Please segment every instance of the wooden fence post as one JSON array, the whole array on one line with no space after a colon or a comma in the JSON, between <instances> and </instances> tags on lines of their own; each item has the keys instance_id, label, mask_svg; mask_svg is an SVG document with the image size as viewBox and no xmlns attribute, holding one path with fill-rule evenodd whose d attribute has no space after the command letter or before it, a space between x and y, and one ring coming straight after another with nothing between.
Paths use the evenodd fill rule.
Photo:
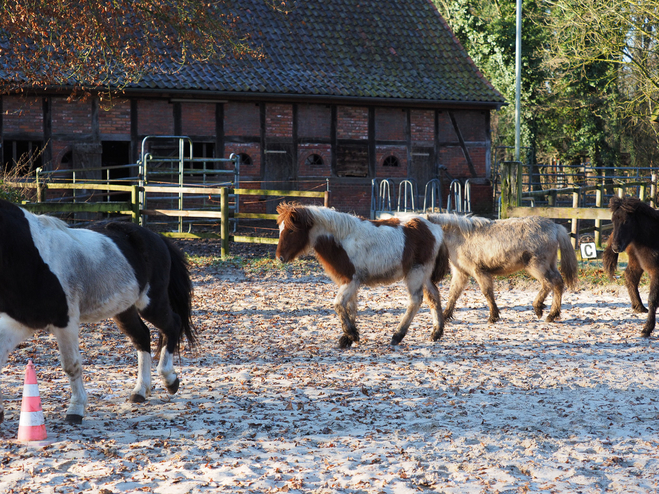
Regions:
<instances>
[{"instance_id":1,"label":"wooden fence post","mask_svg":"<svg viewBox=\"0 0 659 494\"><path fill-rule=\"evenodd\" d=\"M573 248L576 248L579 242L579 232L578 228L579 224L578 225L579 221L576 217L571 219L571 230L572 244ZM573 200L572 207L576 209L579 207L580 193L580 189L576 189L573 193Z\"/></svg>"},{"instance_id":2,"label":"wooden fence post","mask_svg":"<svg viewBox=\"0 0 659 494\"><path fill-rule=\"evenodd\" d=\"M502 219L508 218L508 207L520 206L521 202L521 162L511 162L502 162L501 175L501 202L500 215Z\"/></svg>"},{"instance_id":3,"label":"wooden fence post","mask_svg":"<svg viewBox=\"0 0 659 494\"><path fill-rule=\"evenodd\" d=\"M136 224L140 224L140 216L139 193L139 185L135 185L131 187L131 211L132 209L131 217L131 221Z\"/></svg>"},{"instance_id":4,"label":"wooden fence post","mask_svg":"<svg viewBox=\"0 0 659 494\"><path fill-rule=\"evenodd\" d=\"M601 220L595 219L595 225L594 236L596 247L597 249L601 249ZM596 200L595 205L598 209L602 207L602 202L604 194L604 183L596 190Z\"/></svg>"},{"instance_id":5,"label":"wooden fence post","mask_svg":"<svg viewBox=\"0 0 659 494\"><path fill-rule=\"evenodd\" d=\"M650 205L654 208L656 208L656 204L657 182L657 174L654 172L651 176L650 202Z\"/></svg>"}]
</instances>

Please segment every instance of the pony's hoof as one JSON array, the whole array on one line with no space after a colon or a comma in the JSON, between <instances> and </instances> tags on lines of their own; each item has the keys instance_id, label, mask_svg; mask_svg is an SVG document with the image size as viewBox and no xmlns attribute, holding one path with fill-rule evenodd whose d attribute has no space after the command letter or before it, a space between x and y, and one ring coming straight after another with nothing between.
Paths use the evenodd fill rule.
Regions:
<instances>
[{"instance_id":1,"label":"pony's hoof","mask_svg":"<svg viewBox=\"0 0 659 494\"><path fill-rule=\"evenodd\" d=\"M641 332L641 336L645 338L649 338L650 337L653 330L651 329L645 329Z\"/></svg>"},{"instance_id":2,"label":"pony's hoof","mask_svg":"<svg viewBox=\"0 0 659 494\"><path fill-rule=\"evenodd\" d=\"M543 309L540 309L534 308L534 311L538 319L542 318L543 314Z\"/></svg>"},{"instance_id":3,"label":"pony's hoof","mask_svg":"<svg viewBox=\"0 0 659 494\"><path fill-rule=\"evenodd\" d=\"M132 403L142 403L146 401L146 399L144 396L135 393L130 395L129 400Z\"/></svg>"},{"instance_id":4,"label":"pony's hoof","mask_svg":"<svg viewBox=\"0 0 659 494\"><path fill-rule=\"evenodd\" d=\"M4 410L0 410L0 422L1 424L4 420Z\"/></svg>"},{"instance_id":5,"label":"pony's hoof","mask_svg":"<svg viewBox=\"0 0 659 494\"><path fill-rule=\"evenodd\" d=\"M449 321L453 320L453 313L444 312L443 315L444 322L445 321Z\"/></svg>"},{"instance_id":6,"label":"pony's hoof","mask_svg":"<svg viewBox=\"0 0 659 494\"><path fill-rule=\"evenodd\" d=\"M638 306L634 306L633 308L633 312L638 313L647 313L649 312L647 308L642 305Z\"/></svg>"},{"instance_id":7,"label":"pony's hoof","mask_svg":"<svg viewBox=\"0 0 659 494\"><path fill-rule=\"evenodd\" d=\"M344 349L348 348L352 345L353 341L350 337L349 337L345 335L339 339L339 348Z\"/></svg>"},{"instance_id":8,"label":"pony's hoof","mask_svg":"<svg viewBox=\"0 0 659 494\"><path fill-rule=\"evenodd\" d=\"M83 418L81 415L75 414L67 414L65 418L65 422L72 425L80 425L82 422Z\"/></svg>"},{"instance_id":9,"label":"pony's hoof","mask_svg":"<svg viewBox=\"0 0 659 494\"><path fill-rule=\"evenodd\" d=\"M443 335L443 331L436 333L432 333L431 337L431 341L437 341L441 339Z\"/></svg>"},{"instance_id":10,"label":"pony's hoof","mask_svg":"<svg viewBox=\"0 0 659 494\"><path fill-rule=\"evenodd\" d=\"M178 376L173 383L166 386L166 388L169 394L176 394L179 388L180 382L178 378Z\"/></svg>"},{"instance_id":11,"label":"pony's hoof","mask_svg":"<svg viewBox=\"0 0 659 494\"><path fill-rule=\"evenodd\" d=\"M555 322L556 319L560 318L560 314L559 316L558 314L554 315L551 314L547 316L546 321L547 322Z\"/></svg>"},{"instance_id":12,"label":"pony's hoof","mask_svg":"<svg viewBox=\"0 0 659 494\"><path fill-rule=\"evenodd\" d=\"M490 316L488 320L489 325L490 324L493 324L499 321L500 319L500 317L498 316Z\"/></svg>"},{"instance_id":13,"label":"pony's hoof","mask_svg":"<svg viewBox=\"0 0 659 494\"><path fill-rule=\"evenodd\" d=\"M405 335L394 334L392 337L391 341L391 345L393 345L394 346L399 344L402 340L404 336Z\"/></svg>"}]
</instances>

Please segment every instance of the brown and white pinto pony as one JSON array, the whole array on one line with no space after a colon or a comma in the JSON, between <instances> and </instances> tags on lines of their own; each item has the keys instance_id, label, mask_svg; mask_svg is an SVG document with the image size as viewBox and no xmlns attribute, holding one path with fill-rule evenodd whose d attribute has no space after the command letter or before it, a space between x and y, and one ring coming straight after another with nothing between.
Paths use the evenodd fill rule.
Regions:
<instances>
[{"instance_id":1,"label":"brown and white pinto pony","mask_svg":"<svg viewBox=\"0 0 659 494\"><path fill-rule=\"evenodd\" d=\"M430 307L433 319L432 341L436 341L442 336L444 325L440 296L436 284L448 271L448 253L444 245L442 228L419 217L371 221L329 208L286 203L282 203L277 207L280 235L275 257L282 262L289 262L302 255L314 253L326 272L340 288L333 304L342 324L343 334L339 341L339 348L346 348L359 341L359 333L356 326L357 292L361 285L389 284L403 279L409 293L409 304L391 340L392 345L398 344L405 336L411 322L418 311L424 295Z\"/></svg>"}]
</instances>

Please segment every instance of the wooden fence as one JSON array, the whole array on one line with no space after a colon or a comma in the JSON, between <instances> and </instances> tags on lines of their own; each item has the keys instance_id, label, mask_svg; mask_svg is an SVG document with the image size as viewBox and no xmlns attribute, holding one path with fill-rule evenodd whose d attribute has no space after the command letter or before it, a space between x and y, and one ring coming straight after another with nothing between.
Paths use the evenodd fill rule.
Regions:
<instances>
[{"instance_id":1,"label":"wooden fence","mask_svg":"<svg viewBox=\"0 0 659 494\"><path fill-rule=\"evenodd\" d=\"M241 219L255 219L276 220L277 214L253 213L234 213L229 206L229 198L230 194L243 195L272 196L323 199L324 206L329 206L329 191L308 191L249 189L224 187L148 186L87 183L60 183L6 182L7 185L25 188L36 188L38 202L24 202L21 206L30 211L37 213L116 213L129 215L134 223L141 223L141 216L155 216L207 218L220 219L220 234L204 234L205 238L212 237L221 238L221 254L224 259L229 253L229 241L249 243L277 244L278 239L272 238L231 235L229 231L230 218ZM189 210L169 209L140 209L139 204L139 192L196 195L218 195L220 199L220 209L193 209ZM46 190L100 190L106 192L129 192L131 196L130 201L104 202L44 202ZM202 235L181 233L164 235L180 238L201 237Z\"/></svg>"},{"instance_id":2,"label":"wooden fence","mask_svg":"<svg viewBox=\"0 0 659 494\"><path fill-rule=\"evenodd\" d=\"M601 233L610 226L602 227L602 221L610 221L611 213L603 202L604 197L608 193L623 197L627 188L639 188L639 199L648 200L652 206L656 208L657 186L657 175L653 174L649 181L642 181L626 182L622 184L603 184L595 186L589 186L542 190L523 193L518 184L521 184L521 163L515 162L507 162L502 164L501 175L501 218L539 216L554 219L567 219L571 221L571 234L573 246L577 246L579 234L593 231L597 248L601 250ZM525 207L521 206L523 199L531 199L537 197L544 197L550 206L544 207ZM559 194L571 194L573 207L553 207ZM579 207L582 194L595 192L595 207ZM594 228L587 230L579 230L579 220L594 220Z\"/></svg>"}]
</instances>

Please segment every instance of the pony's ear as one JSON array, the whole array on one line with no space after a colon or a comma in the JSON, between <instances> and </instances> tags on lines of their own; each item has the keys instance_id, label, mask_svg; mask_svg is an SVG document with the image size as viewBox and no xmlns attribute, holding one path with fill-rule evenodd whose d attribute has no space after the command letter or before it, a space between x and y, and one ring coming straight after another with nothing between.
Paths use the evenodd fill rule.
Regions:
<instances>
[{"instance_id":1,"label":"pony's ear","mask_svg":"<svg viewBox=\"0 0 659 494\"><path fill-rule=\"evenodd\" d=\"M629 213L633 213L637 211L639 207L642 203L639 199L630 197L621 200L621 204L620 206L625 212Z\"/></svg>"},{"instance_id":2,"label":"pony's ear","mask_svg":"<svg viewBox=\"0 0 659 494\"><path fill-rule=\"evenodd\" d=\"M622 199L616 196L613 196L610 200L609 205L609 209L613 212L620 208L622 201Z\"/></svg>"}]
</instances>

